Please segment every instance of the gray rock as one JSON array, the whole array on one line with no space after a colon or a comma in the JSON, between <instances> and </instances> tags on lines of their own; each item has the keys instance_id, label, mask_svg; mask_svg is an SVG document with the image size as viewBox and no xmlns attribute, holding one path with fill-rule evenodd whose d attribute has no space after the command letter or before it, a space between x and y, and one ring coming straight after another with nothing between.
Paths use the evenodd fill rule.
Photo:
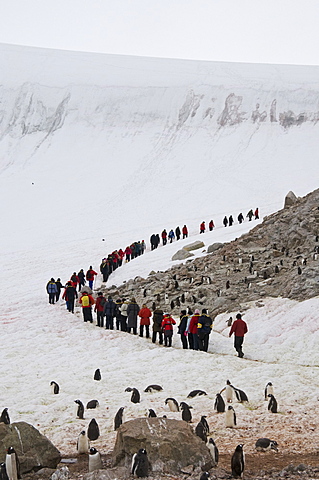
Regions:
<instances>
[{"instance_id":1,"label":"gray rock","mask_svg":"<svg viewBox=\"0 0 319 480\"><path fill-rule=\"evenodd\" d=\"M174 254L172 258L172 261L179 260L183 260L192 256L194 256L195 255L183 249L181 249Z\"/></svg>"},{"instance_id":2,"label":"gray rock","mask_svg":"<svg viewBox=\"0 0 319 480\"><path fill-rule=\"evenodd\" d=\"M295 194L291 191L286 195L284 205L284 208L286 208L296 204L298 200Z\"/></svg>"},{"instance_id":3,"label":"gray rock","mask_svg":"<svg viewBox=\"0 0 319 480\"><path fill-rule=\"evenodd\" d=\"M164 473L179 472L190 465L208 470L213 466L210 453L204 442L200 438L196 436L191 428L186 422L172 419L166 419L165 418L141 418L126 422L118 429L116 441L113 453L113 466L125 466L127 469L131 465L132 455L142 448L146 449L150 463L152 472L160 472Z\"/></svg>"},{"instance_id":4,"label":"gray rock","mask_svg":"<svg viewBox=\"0 0 319 480\"><path fill-rule=\"evenodd\" d=\"M54 445L43 435L31 425L25 422L17 422L10 425L0 424L0 462L5 461L5 454L7 446L13 446L16 451L20 461L21 474L25 473L43 468L49 468L56 469L57 466L61 459L60 453Z\"/></svg>"},{"instance_id":5,"label":"gray rock","mask_svg":"<svg viewBox=\"0 0 319 480\"><path fill-rule=\"evenodd\" d=\"M196 241L192 243L184 246L183 249L187 251L195 250L201 248L202 248L206 245L201 241Z\"/></svg>"},{"instance_id":6,"label":"gray rock","mask_svg":"<svg viewBox=\"0 0 319 480\"><path fill-rule=\"evenodd\" d=\"M225 245L222 243L217 242L211 245L207 248L207 253L211 253L216 251L223 247Z\"/></svg>"},{"instance_id":7,"label":"gray rock","mask_svg":"<svg viewBox=\"0 0 319 480\"><path fill-rule=\"evenodd\" d=\"M131 478L130 472L130 468L121 467L117 467L117 468L106 469L100 470L96 470L92 472L88 473L83 476L83 480L123 480L127 478Z\"/></svg>"}]
</instances>

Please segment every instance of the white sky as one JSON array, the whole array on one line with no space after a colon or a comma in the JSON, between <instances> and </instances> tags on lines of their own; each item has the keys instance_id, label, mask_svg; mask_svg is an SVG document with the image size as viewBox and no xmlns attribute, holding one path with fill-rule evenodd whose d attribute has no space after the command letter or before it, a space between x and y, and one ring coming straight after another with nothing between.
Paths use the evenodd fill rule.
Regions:
<instances>
[{"instance_id":1,"label":"white sky","mask_svg":"<svg viewBox=\"0 0 319 480\"><path fill-rule=\"evenodd\" d=\"M221 61L319 65L319 0L134 0L0 0L0 42L5 43L61 49L146 56Z\"/></svg>"}]
</instances>

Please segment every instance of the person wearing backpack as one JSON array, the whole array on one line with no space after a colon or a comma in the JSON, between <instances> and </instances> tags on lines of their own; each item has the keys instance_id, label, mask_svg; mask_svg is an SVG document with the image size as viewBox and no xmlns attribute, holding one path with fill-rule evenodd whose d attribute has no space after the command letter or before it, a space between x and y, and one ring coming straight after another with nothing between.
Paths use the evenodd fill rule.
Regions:
<instances>
[{"instance_id":1,"label":"person wearing backpack","mask_svg":"<svg viewBox=\"0 0 319 480\"><path fill-rule=\"evenodd\" d=\"M156 343L157 332L159 336L159 344L162 345L163 343L163 335L161 326L164 314L162 309L159 307L153 311L153 322L152 331L153 329L152 338L152 343Z\"/></svg>"},{"instance_id":2,"label":"person wearing backpack","mask_svg":"<svg viewBox=\"0 0 319 480\"><path fill-rule=\"evenodd\" d=\"M115 311L116 325L116 329L119 330L121 329L122 331L122 315L121 313L122 301L121 299L117 299L115 303Z\"/></svg>"},{"instance_id":3,"label":"person wearing backpack","mask_svg":"<svg viewBox=\"0 0 319 480\"><path fill-rule=\"evenodd\" d=\"M94 278L97 274L92 268L92 266L90 266L90 267L86 274L86 278L89 283L89 287L92 291L93 286Z\"/></svg>"},{"instance_id":4,"label":"person wearing backpack","mask_svg":"<svg viewBox=\"0 0 319 480\"><path fill-rule=\"evenodd\" d=\"M116 306L111 296L109 296L104 306L105 324L105 328L108 329L114 329L114 322L115 310Z\"/></svg>"},{"instance_id":5,"label":"person wearing backpack","mask_svg":"<svg viewBox=\"0 0 319 480\"><path fill-rule=\"evenodd\" d=\"M54 304L55 302L56 295L58 291L58 289L54 279L52 277L51 280L47 283L46 288L47 292L49 296L49 302L50 304Z\"/></svg>"},{"instance_id":6,"label":"person wearing backpack","mask_svg":"<svg viewBox=\"0 0 319 480\"><path fill-rule=\"evenodd\" d=\"M199 350L207 352L208 350L209 336L211 332L213 324L212 318L208 316L207 311L206 309L202 309L202 315L199 317L197 327L197 332L199 344Z\"/></svg>"},{"instance_id":7,"label":"person wearing backpack","mask_svg":"<svg viewBox=\"0 0 319 480\"><path fill-rule=\"evenodd\" d=\"M179 333L181 337L181 341L183 349L187 349L188 347L187 337L188 331L187 333L188 316L186 310L182 310L180 316L180 323L178 327L178 335Z\"/></svg>"},{"instance_id":8,"label":"person wearing backpack","mask_svg":"<svg viewBox=\"0 0 319 480\"><path fill-rule=\"evenodd\" d=\"M74 314L74 310L75 298L78 298L78 294L71 281L68 281L65 290L62 296L62 298L66 300L66 306L68 311Z\"/></svg>"},{"instance_id":9,"label":"person wearing backpack","mask_svg":"<svg viewBox=\"0 0 319 480\"><path fill-rule=\"evenodd\" d=\"M104 306L106 301L105 297L104 297L102 292L98 292L98 297L97 297L94 309L97 315L97 326L102 327L103 327L104 310Z\"/></svg>"},{"instance_id":10,"label":"person wearing backpack","mask_svg":"<svg viewBox=\"0 0 319 480\"><path fill-rule=\"evenodd\" d=\"M88 292L83 292L81 297L79 301L82 306L83 317L85 322L90 321L88 322L93 323L92 310L92 306L95 302L93 296L87 293Z\"/></svg>"},{"instance_id":11,"label":"person wearing backpack","mask_svg":"<svg viewBox=\"0 0 319 480\"><path fill-rule=\"evenodd\" d=\"M172 318L170 314L165 314L161 325L164 335L164 343L165 347L170 347L172 346L173 326L174 325L176 325L176 321Z\"/></svg>"}]
</instances>

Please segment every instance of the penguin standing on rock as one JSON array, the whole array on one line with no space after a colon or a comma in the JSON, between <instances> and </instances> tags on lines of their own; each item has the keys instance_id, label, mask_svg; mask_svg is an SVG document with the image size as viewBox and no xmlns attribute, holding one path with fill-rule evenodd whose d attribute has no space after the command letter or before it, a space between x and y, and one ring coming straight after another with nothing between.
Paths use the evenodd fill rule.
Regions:
<instances>
[{"instance_id":1,"label":"penguin standing on rock","mask_svg":"<svg viewBox=\"0 0 319 480\"><path fill-rule=\"evenodd\" d=\"M234 409L232 406L228 406L228 410L226 410L225 417L225 422L226 428L234 428L237 424L236 418L236 414Z\"/></svg>"},{"instance_id":2,"label":"penguin standing on rock","mask_svg":"<svg viewBox=\"0 0 319 480\"><path fill-rule=\"evenodd\" d=\"M9 478L6 471L6 467L4 462L0 463L0 480L9 480Z\"/></svg>"},{"instance_id":3,"label":"penguin standing on rock","mask_svg":"<svg viewBox=\"0 0 319 480\"><path fill-rule=\"evenodd\" d=\"M154 410L152 409L148 409L148 417L153 417L153 418L157 417L157 416Z\"/></svg>"},{"instance_id":4,"label":"penguin standing on rock","mask_svg":"<svg viewBox=\"0 0 319 480\"><path fill-rule=\"evenodd\" d=\"M169 406L170 411L175 412L179 412L179 406L177 401L173 398L168 398L165 400L165 404Z\"/></svg>"},{"instance_id":5,"label":"penguin standing on rock","mask_svg":"<svg viewBox=\"0 0 319 480\"><path fill-rule=\"evenodd\" d=\"M225 411L225 403L220 393L217 393L214 405L214 410L218 411L216 412L219 413L224 413Z\"/></svg>"},{"instance_id":6,"label":"penguin standing on rock","mask_svg":"<svg viewBox=\"0 0 319 480\"><path fill-rule=\"evenodd\" d=\"M140 403L140 395L139 391L135 388L127 387L125 390L125 392L132 392L131 398L131 402L137 404L135 403Z\"/></svg>"},{"instance_id":7,"label":"penguin standing on rock","mask_svg":"<svg viewBox=\"0 0 319 480\"><path fill-rule=\"evenodd\" d=\"M102 467L101 455L100 454L94 447L91 447L89 451L89 472L90 472L101 469Z\"/></svg>"},{"instance_id":8,"label":"penguin standing on rock","mask_svg":"<svg viewBox=\"0 0 319 480\"><path fill-rule=\"evenodd\" d=\"M273 384L270 382L268 382L265 388L265 392L264 393L265 397L265 401L269 400L268 399L268 395L274 395L274 393Z\"/></svg>"},{"instance_id":9,"label":"penguin standing on rock","mask_svg":"<svg viewBox=\"0 0 319 480\"><path fill-rule=\"evenodd\" d=\"M268 396L269 400L268 407L268 411L270 411L272 413L278 413L278 407L277 402L274 396L275 395L269 394Z\"/></svg>"},{"instance_id":10,"label":"penguin standing on rock","mask_svg":"<svg viewBox=\"0 0 319 480\"><path fill-rule=\"evenodd\" d=\"M260 438L256 441L255 446L257 451L261 451L266 452L264 451L275 450L277 453L278 451L278 443L275 441L271 440L267 438Z\"/></svg>"},{"instance_id":11,"label":"penguin standing on rock","mask_svg":"<svg viewBox=\"0 0 319 480\"><path fill-rule=\"evenodd\" d=\"M214 438L209 438L208 442L206 444L215 463L215 465L217 465L219 460L219 452L218 448L215 443L213 439Z\"/></svg>"},{"instance_id":12,"label":"penguin standing on rock","mask_svg":"<svg viewBox=\"0 0 319 480\"><path fill-rule=\"evenodd\" d=\"M142 448L138 450L138 453L134 454L132 460L131 473L132 475L136 475L138 477L144 477L148 476L149 468L149 463L146 450Z\"/></svg>"},{"instance_id":13,"label":"penguin standing on rock","mask_svg":"<svg viewBox=\"0 0 319 480\"><path fill-rule=\"evenodd\" d=\"M202 422L200 421L197 425L195 429L195 434L200 438L206 443L207 441L207 433L205 428Z\"/></svg>"},{"instance_id":14,"label":"penguin standing on rock","mask_svg":"<svg viewBox=\"0 0 319 480\"><path fill-rule=\"evenodd\" d=\"M205 429L206 434L210 434L209 425L206 419L206 416L202 415L204 416L201 416L201 420L200 421L203 425Z\"/></svg>"},{"instance_id":15,"label":"penguin standing on rock","mask_svg":"<svg viewBox=\"0 0 319 480\"><path fill-rule=\"evenodd\" d=\"M0 419L0 423L5 423L3 424L9 425L10 423L10 418L8 412L8 408L4 408L1 414Z\"/></svg>"},{"instance_id":16,"label":"penguin standing on rock","mask_svg":"<svg viewBox=\"0 0 319 480\"><path fill-rule=\"evenodd\" d=\"M192 420L192 415L190 409L193 408L186 403L185 402L181 402L180 405L182 412L182 420L187 421L185 422L190 423Z\"/></svg>"},{"instance_id":17,"label":"penguin standing on rock","mask_svg":"<svg viewBox=\"0 0 319 480\"><path fill-rule=\"evenodd\" d=\"M89 440L93 441L98 439L100 435L100 433L98 425L94 417L90 422L88 428L87 435L89 439Z\"/></svg>"},{"instance_id":18,"label":"penguin standing on rock","mask_svg":"<svg viewBox=\"0 0 319 480\"><path fill-rule=\"evenodd\" d=\"M243 474L245 466L245 462L243 448L243 444L239 444L236 448L234 453L232 456L231 460L231 464L232 476L236 478L239 477L243 477Z\"/></svg>"},{"instance_id":19,"label":"penguin standing on rock","mask_svg":"<svg viewBox=\"0 0 319 480\"><path fill-rule=\"evenodd\" d=\"M83 429L80 434L77 441L77 452L79 455L83 454L87 454L89 449L89 440L87 436L85 431Z\"/></svg>"},{"instance_id":20,"label":"penguin standing on rock","mask_svg":"<svg viewBox=\"0 0 319 480\"><path fill-rule=\"evenodd\" d=\"M75 400L75 402L78 406L77 411L77 417L80 419L84 419L84 407L83 403L79 400Z\"/></svg>"},{"instance_id":21,"label":"penguin standing on rock","mask_svg":"<svg viewBox=\"0 0 319 480\"><path fill-rule=\"evenodd\" d=\"M51 381L50 383L51 389L53 394L59 394L59 390L60 390L59 386L55 381Z\"/></svg>"},{"instance_id":22,"label":"penguin standing on rock","mask_svg":"<svg viewBox=\"0 0 319 480\"><path fill-rule=\"evenodd\" d=\"M19 460L14 448L12 447L8 447L5 462L6 471L9 478L9 480L17 480L21 478L20 473L20 465Z\"/></svg>"},{"instance_id":23,"label":"penguin standing on rock","mask_svg":"<svg viewBox=\"0 0 319 480\"><path fill-rule=\"evenodd\" d=\"M122 425L123 421L123 415L124 407L121 407L117 412L114 419L114 429L115 431Z\"/></svg>"}]
</instances>

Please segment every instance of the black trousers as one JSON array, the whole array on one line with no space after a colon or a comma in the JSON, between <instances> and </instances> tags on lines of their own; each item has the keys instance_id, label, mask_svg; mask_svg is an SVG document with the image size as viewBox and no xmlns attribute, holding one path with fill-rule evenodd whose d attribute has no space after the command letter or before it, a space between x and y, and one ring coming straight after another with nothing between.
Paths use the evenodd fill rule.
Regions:
<instances>
[{"instance_id":1,"label":"black trousers","mask_svg":"<svg viewBox=\"0 0 319 480\"><path fill-rule=\"evenodd\" d=\"M203 336L203 334L199 336L198 335L199 349L200 351L204 351L207 352L208 350L209 337L209 333L205 333Z\"/></svg>"},{"instance_id":2,"label":"black trousers","mask_svg":"<svg viewBox=\"0 0 319 480\"><path fill-rule=\"evenodd\" d=\"M165 334L164 332L164 342L165 346L170 347L171 347L172 343L172 332L169 332L169 334Z\"/></svg>"},{"instance_id":3,"label":"black trousers","mask_svg":"<svg viewBox=\"0 0 319 480\"><path fill-rule=\"evenodd\" d=\"M93 323L92 310L91 306L89 307L84 307L82 308L83 314L84 322L88 322Z\"/></svg>"},{"instance_id":4,"label":"black trousers","mask_svg":"<svg viewBox=\"0 0 319 480\"><path fill-rule=\"evenodd\" d=\"M127 327L127 332L130 333L131 333L131 329L133 329L133 334L136 335L137 333L137 327Z\"/></svg>"},{"instance_id":5,"label":"black trousers","mask_svg":"<svg viewBox=\"0 0 319 480\"><path fill-rule=\"evenodd\" d=\"M185 334L183 332L181 335L181 341L183 349L188 349L188 345L187 336L183 335Z\"/></svg>"},{"instance_id":6,"label":"black trousers","mask_svg":"<svg viewBox=\"0 0 319 480\"><path fill-rule=\"evenodd\" d=\"M237 352L239 357L243 356L242 348L243 340L244 342L244 337L235 336L234 339L234 347Z\"/></svg>"},{"instance_id":7,"label":"black trousers","mask_svg":"<svg viewBox=\"0 0 319 480\"><path fill-rule=\"evenodd\" d=\"M149 338L150 337L149 332L149 325L140 325L140 337L143 337L144 326L145 326L146 336L146 338Z\"/></svg>"},{"instance_id":8,"label":"black trousers","mask_svg":"<svg viewBox=\"0 0 319 480\"><path fill-rule=\"evenodd\" d=\"M114 320L112 316L110 315L105 315L105 328L108 329L114 329Z\"/></svg>"},{"instance_id":9,"label":"black trousers","mask_svg":"<svg viewBox=\"0 0 319 480\"><path fill-rule=\"evenodd\" d=\"M56 293L49 293L49 302L50 304L54 304L55 303Z\"/></svg>"},{"instance_id":10,"label":"black trousers","mask_svg":"<svg viewBox=\"0 0 319 480\"><path fill-rule=\"evenodd\" d=\"M164 333L160 332L153 331L152 336L152 343L155 343L156 341L156 337L158 332L159 338L159 344L162 345L163 343L163 334Z\"/></svg>"},{"instance_id":11,"label":"black trousers","mask_svg":"<svg viewBox=\"0 0 319 480\"><path fill-rule=\"evenodd\" d=\"M95 312L97 313L97 324L99 327L103 327L103 320L104 316L103 311L99 312L100 311Z\"/></svg>"}]
</instances>

